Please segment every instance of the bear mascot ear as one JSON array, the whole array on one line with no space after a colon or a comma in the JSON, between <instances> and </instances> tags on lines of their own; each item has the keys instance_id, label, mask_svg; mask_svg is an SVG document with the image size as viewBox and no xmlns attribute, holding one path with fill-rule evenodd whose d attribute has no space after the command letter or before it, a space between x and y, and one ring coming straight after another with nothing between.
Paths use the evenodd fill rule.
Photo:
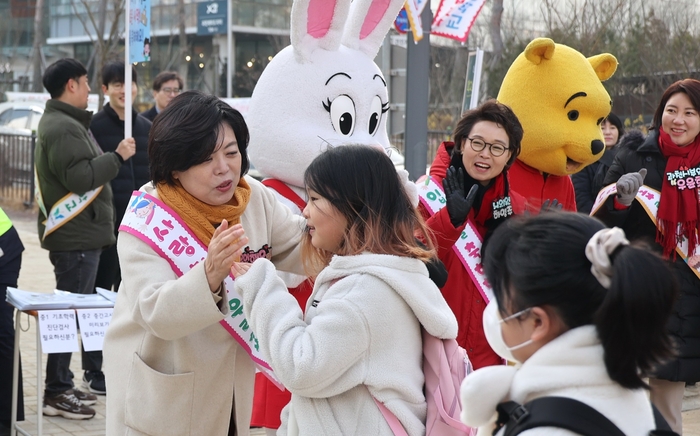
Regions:
<instances>
[{"instance_id":1,"label":"bear mascot ear","mask_svg":"<svg viewBox=\"0 0 700 436\"><path fill-rule=\"evenodd\" d=\"M617 68L618 64L616 58L612 55L608 53L604 53L587 58L594 70L598 78L602 81L609 79L615 72Z\"/></svg>"},{"instance_id":2,"label":"bear mascot ear","mask_svg":"<svg viewBox=\"0 0 700 436\"><path fill-rule=\"evenodd\" d=\"M537 38L528 44L524 52L525 58L537 66L544 60L549 60L553 57L555 49L555 45L554 41L548 38Z\"/></svg>"}]
</instances>

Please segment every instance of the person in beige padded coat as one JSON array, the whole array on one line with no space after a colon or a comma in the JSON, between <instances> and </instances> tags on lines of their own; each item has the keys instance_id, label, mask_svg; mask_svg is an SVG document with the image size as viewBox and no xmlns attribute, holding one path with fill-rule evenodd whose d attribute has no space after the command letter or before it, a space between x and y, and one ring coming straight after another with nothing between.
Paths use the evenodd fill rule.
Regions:
<instances>
[{"instance_id":1,"label":"person in beige padded coat","mask_svg":"<svg viewBox=\"0 0 700 436\"><path fill-rule=\"evenodd\" d=\"M149 154L152 182L140 189L161 201L182 219L196 237L208 248L205 260L178 277L168 260L150 245L121 227L118 248L123 277L110 326L104 341L105 374L108 387L106 435L249 435L255 366L250 356L220 323L231 312L223 285L233 262L243 254L243 262L264 256L285 272L303 273L298 248L303 228L303 218L296 216L259 182L245 175L249 165L246 151L248 131L241 114L215 97L188 91L174 99L154 122L149 139Z\"/></svg>"}]
</instances>

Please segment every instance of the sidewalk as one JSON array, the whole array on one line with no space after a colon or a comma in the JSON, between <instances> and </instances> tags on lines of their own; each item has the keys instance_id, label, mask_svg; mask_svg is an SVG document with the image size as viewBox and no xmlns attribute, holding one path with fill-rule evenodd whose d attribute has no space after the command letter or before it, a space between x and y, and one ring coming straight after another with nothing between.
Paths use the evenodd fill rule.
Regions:
<instances>
[{"instance_id":1,"label":"sidewalk","mask_svg":"<svg viewBox=\"0 0 700 436\"><path fill-rule=\"evenodd\" d=\"M52 266L48 258L48 252L40 248L36 227L36 214L32 212L5 210L12 220L25 247L19 281L19 289L37 292L53 292L55 283ZM32 434L36 434L37 405L36 396L36 379L37 375L36 360L35 319L28 320L27 315L22 315L20 340L24 379L25 413L26 421L20 423L22 428ZM93 436L104 435L105 421L105 396L98 396L98 402L94 407L97 415L92 419L80 421L70 420L59 417L43 417L43 435L54 435ZM687 389L683 407L684 436L700 436L700 388ZM75 375L76 386L81 389L82 373L79 354L75 353L71 362L71 369ZM255 429L251 431L251 436L264 436L264 431ZM46 355L43 355L42 361L45 366Z\"/></svg>"}]
</instances>

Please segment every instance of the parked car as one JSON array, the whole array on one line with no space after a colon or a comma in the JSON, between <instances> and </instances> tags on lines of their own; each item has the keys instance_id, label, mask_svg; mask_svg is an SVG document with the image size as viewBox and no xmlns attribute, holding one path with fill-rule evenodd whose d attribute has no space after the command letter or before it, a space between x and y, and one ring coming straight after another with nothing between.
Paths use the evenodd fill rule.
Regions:
<instances>
[{"instance_id":1,"label":"parked car","mask_svg":"<svg viewBox=\"0 0 700 436\"><path fill-rule=\"evenodd\" d=\"M30 184L33 177L32 158L32 132L36 132L40 120L44 112L45 106L45 101L11 101L0 104L0 186L4 186L21 184L25 185ZM98 109L93 104L89 104L88 109L94 112Z\"/></svg>"}]
</instances>

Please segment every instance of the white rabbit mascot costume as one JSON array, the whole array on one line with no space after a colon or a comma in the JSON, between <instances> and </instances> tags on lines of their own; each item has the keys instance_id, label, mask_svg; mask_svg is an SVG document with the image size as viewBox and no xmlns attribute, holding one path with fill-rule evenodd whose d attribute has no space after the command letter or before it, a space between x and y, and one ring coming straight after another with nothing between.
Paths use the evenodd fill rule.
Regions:
<instances>
[{"instance_id":1,"label":"white rabbit mascot costume","mask_svg":"<svg viewBox=\"0 0 700 436\"><path fill-rule=\"evenodd\" d=\"M246 118L250 131L249 156L255 167L268 177L263 183L276 192L281 201L300 214L306 204L303 180L304 172L313 159L328 147L352 144L363 144L389 149L390 144L386 129L386 114L389 108L387 85L380 70L373 60L405 0L294 0L291 13L291 45L279 52L265 69L254 90ZM286 391L282 392L259 373L256 382L252 425L273 429L280 426L280 412L292 396ZM312 289L311 282L304 277L285 274L283 278L303 309ZM407 173L403 172L402 177L408 183ZM417 205L417 190L414 194Z\"/></svg>"}]
</instances>

